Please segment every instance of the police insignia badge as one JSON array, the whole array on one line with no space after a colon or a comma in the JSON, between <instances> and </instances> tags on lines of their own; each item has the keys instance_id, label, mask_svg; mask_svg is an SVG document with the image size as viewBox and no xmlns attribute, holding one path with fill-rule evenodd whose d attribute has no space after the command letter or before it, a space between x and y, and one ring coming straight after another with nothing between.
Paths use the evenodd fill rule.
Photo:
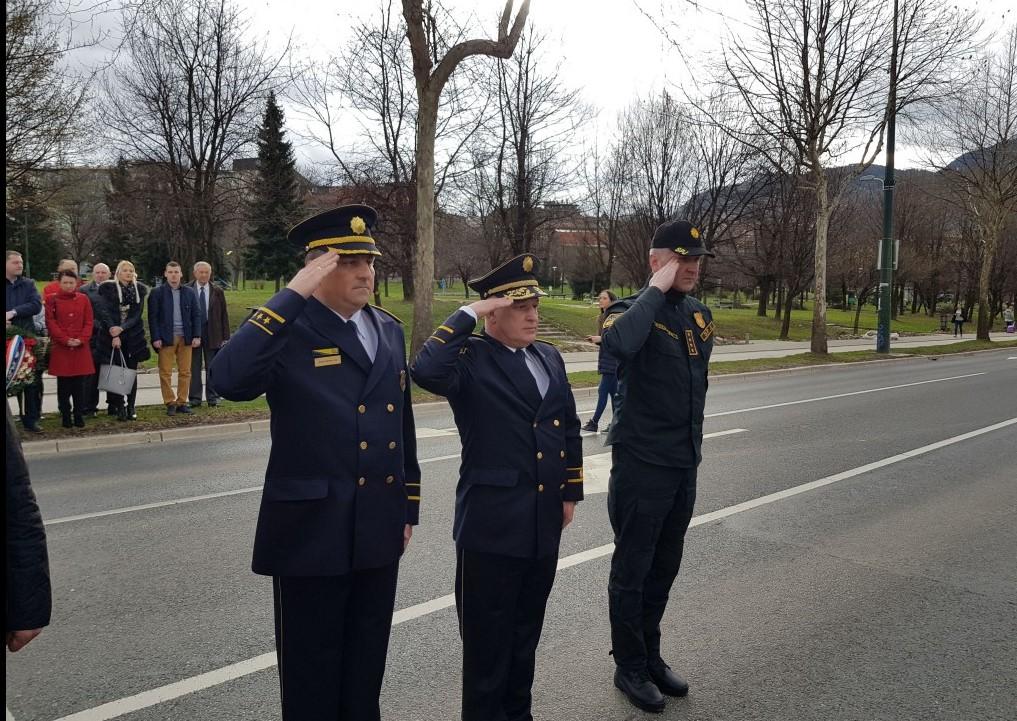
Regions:
<instances>
[{"instance_id":1,"label":"police insignia badge","mask_svg":"<svg viewBox=\"0 0 1017 721\"><path fill-rule=\"evenodd\" d=\"M685 333L689 354L691 356L699 356L698 346L696 345L695 338L693 331L687 329Z\"/></svg>"},{"instance_id":2,"label":"police insignia badge","mask_svg":"<svg viewBox=\"0 0 1017 721\"><path fill-rule=\"evenodd\" d=\"M528 273L532 271L533 267L533 261L532 257L528 256L523 259L522 265L524 272Z\"/></svg>"},{"instance_id":3,"label":"police insignia badge","mask_svg":"<svg viewBox=\"0 0 1017 721\"><path fill-rule=\"evenodd\" d=\"M688 250L681 246L677 246L674 250L676 253L683 256L688 254Z\"/></svg>"},{"instance_id":4,"label":"police insignia badge","mask_svg":"<svg viewBox=\"0 0 1017 721\"><path fill-rule=\"evenodd\" d=\"M400 390L405 392L406 388L406 373L405 369L400 371L399 380Z\"/></svg>"},{"instance_id":5,"label":"police insignia badge","mask_svg":"<svg viewBox=\"0 0 1017 721\"><path fill-rule=\"evenodd\" d=\"M342 357L338 348L323 348L312 350L312 355L314 359L314 367L324 367L337 365L341 365L342 361Z\"/></svg>"},{"instance_id":6,"label":"police insignia badge","mask_svg":"<svg viewBox=\"0 0 1017 721\"><path fill-rule=\"evenodd\" d=\"M712 320L706 327L700 335L701 340L705 342L711 337L715 329L715 325Z\"/></svg>"},{"instance_id":7,"label":"police insignia badge","mask_svg":"<svg viewBox=\"0 0 1017 721\"><path fill-rule=\"evenodd\" d=\"M603 326L604 329L610 328L615 322L623 313L614 313L607 316L604 321Z\"/></svg>"},{"instance_id":8,"label":"police insignia badge","mask_svg":"<svg viewBox=\"0 0 1017 721\"><path fill-rule=\"evenodd\" d=\"M706 323L702 313L700 312L694 312L694 317L696 324L702 329L706 327Z\"/></svg>"},{"instance_id":9,"label":"police insignia badge","mask_svg":"<svg viewBox=\"0 0 1017 721\"><path fill-rule=\"evenodd\" d=\"M363 234L366 230L366 223L360 216L355 216L351 219L350 224L351 229L355 234L359 235Z\"/></svg>"},{"instance_id":10,"label":"police insignia badge","mask_svg":"<svg viewBox=\"0 0 1017 721\"><path fill-rule=\"evenodd\" d=\"M690 229L690 234L692 238L697 239L700 237L700 233L697 228L694 227Z\"/></svg>"}]
</instances>

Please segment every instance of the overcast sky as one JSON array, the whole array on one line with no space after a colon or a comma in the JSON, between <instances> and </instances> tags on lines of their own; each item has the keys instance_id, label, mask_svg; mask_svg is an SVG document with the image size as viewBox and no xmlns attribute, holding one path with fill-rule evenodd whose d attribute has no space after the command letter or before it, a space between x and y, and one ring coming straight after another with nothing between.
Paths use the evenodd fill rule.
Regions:
<instances>
[{"instance_id":1,"label":"overcast sky","mask_svg":"<svg viewBox=\"0 0 1017 721\"><path fill-rule=\"evenodd\" d=\"M670 87L677 95L705 77L707 60L729 33L746 30L742 20L748 17L744 0L531 0L531 21L550 36L550 51L559 57L561 78L568 86L582 90L586 102L600 111L595 126L605 140L615 124L618 113L638 97ZM356 42L350 29L378 8L378 0L236 0L248 13L255 32L267 38L270 45L281 49L291 37L296 57L328 58L345 45ZM445 4L461 21L470 20L476 35L493 36L503 0L446 0ZM1017 17L1015 0L956 0L953 4L978 10L989 28L998 29L1013 23ZM919 151L898 145L897 167L916 166ZM680 54L647 16L667 18L671 39L681 45ZM322 156L309 144L297 149L303 161ZM400 0L391 0L398 11Z\"/></svg>"}]
</instances>

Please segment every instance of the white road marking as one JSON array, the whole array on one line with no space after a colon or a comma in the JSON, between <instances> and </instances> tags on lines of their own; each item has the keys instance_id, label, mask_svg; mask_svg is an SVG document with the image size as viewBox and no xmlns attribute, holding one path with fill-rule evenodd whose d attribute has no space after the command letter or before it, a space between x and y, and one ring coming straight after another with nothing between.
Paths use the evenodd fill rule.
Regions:
<instances>
[{"instance_id":1,"label":"white road marking","mask_svg":"<svg viewBox=\"0 0 1017 721\"><path fill-rule=\"evenodd\" d=\"M584 476L583 488L585 496L607 492L611 466L611 451L604 453L587 456L583 458ZM706 434L704 436L704 440L747 432L745 428L737 428Z\"/></svg>"},{"instance_id":2,"label":"white road marking","mask_svg":"<svg viewBox=\"0 0 1017 721\"><path fill-rule=\"evenodd\" d=\"M68 516L45 521L45 525L49 526L90 519L171 506L187 503L257 492L263 490L263 485L228 491L182 498L108 510ZM419 465L461 458L460 454L456 454L434 457L420 460Z\"/></svg>"},{"instance_id":3,"label":"white road marking","mask_svg":"<svg viewBox=\"0 0 1017 721\"><path fill-rule=\"evenodd\" d=\"M706 414L707 418L718 417L735 414L783 407L867 394L934 383L944 382L984 375L985 371L949 377L922 381L884 387L798 400L764 405L728 411Z\"/></svg>"},{"instance_id":4,"label":"white road marking","mask_svg":"<svg viewBox=\"0 0 1017 721\"><path fill-rule=\"evenodd\" d=\"M63 717L55 721L106 721L263 670L276 666L275 652L270 652L225 667ZM1017 417L930 444L814 481L692 518L691 527L700 526L832 484L998 430L1017 424ZM454 596L450 594L397 611L393 619L393 625L401 624L454 606ZM612 552L613 544L606 544L560 559L558 563L559 570L582 564L608 555Z\"/></svg>"}]
</instances>

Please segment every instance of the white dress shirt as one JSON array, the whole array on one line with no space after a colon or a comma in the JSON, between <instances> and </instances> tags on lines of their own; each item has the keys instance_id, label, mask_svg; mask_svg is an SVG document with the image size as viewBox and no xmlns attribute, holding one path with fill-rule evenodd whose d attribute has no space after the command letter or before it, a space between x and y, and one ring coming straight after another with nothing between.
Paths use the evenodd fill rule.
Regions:
<instances>
[{"instance_id":1,"label":"white dress shirt","mask_svg":"<svg viewBox=\"0 0 1017 721\"><path fill-rule=\"evenodd\" d=\"M539 391L542 398L546 396L550 381L549 376L542 362L535 356L533 351L505 346L509 350L513 352L524 351L524 355L527 366L535 380ZM475 321L479 320L475 312L467 306L463 306L459 309L464 311L472 317Z\"/></svg>"},{"instance_id":2,"label":"white dress shirt","mask_svg":"<svg viewBox=\"0 0 1017 721\"><path fill-rule=\"evenodd\" d=\"M378 332L372 319L365 313L363 307L353 314L350 318L346 318L341 314L334 310L333 311L337 316L345 322L353 321L356 325L358 338L372 363L375 359L379 342L378 337Z\"/></svg>"}]
</instances>

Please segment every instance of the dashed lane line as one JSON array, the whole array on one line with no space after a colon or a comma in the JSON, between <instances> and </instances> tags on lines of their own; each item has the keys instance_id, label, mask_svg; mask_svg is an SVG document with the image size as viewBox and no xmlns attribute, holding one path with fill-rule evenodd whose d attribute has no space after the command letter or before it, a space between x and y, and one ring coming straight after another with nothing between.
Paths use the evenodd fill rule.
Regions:
<instances>
[{"instance_id":1,"label":"dashed lane line","mask_svg":"<svg viewBox=\"0 0 1017 721\"><path fill-rule=\"evenodd\" d=\"M62 717L55 721L106 721L273 667L276 663L276 653L271 652L157 688ZM919 456L1017 424L1017 417L920 447L807 483L698 516L694 517L690 525L694 527L703 525L770 504ZM402 624L454 606L454 596L450 594L397 611L393 619L393 625ZM560 559L558 563L559 570L579 565L608 555L612 552L613 544L606 544Z\"/></svg>"}]
</instances>

